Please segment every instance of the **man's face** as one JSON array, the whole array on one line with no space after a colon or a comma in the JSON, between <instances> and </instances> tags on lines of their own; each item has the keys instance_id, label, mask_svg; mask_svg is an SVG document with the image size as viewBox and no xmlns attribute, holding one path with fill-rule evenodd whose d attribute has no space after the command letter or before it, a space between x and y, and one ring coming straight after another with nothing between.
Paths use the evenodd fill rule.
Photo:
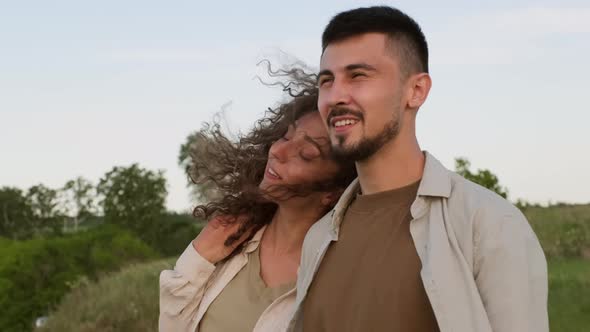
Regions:
<instances>
[{"instance_id":1,"label":"man's face","mask_svg":"<svg viewBox=\"0 0 590 332\"><path fill-rule=\"evenodd\" d=\"M393 52L385 34L377 33L367 33L330 44L323 53L320 64L318 108L324 123L327 127L334 153L338 157L357 161L366 159L375 153L385 144L395 138L399 130L401 113L403 109L403 88L398 57Z\"/></svg>"}]
</instances>

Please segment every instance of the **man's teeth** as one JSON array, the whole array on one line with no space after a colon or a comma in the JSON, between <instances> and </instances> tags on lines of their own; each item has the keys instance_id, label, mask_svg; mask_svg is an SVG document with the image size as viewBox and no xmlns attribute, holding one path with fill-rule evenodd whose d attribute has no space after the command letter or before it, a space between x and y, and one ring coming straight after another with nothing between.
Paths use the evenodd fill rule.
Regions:
<instances>
[{"instance_id":1,"label":"man's teeth","mask_svg":"<svg viewBox=\"0 0 590 332\"><path fill-rule=\"evenodd\" d=\"M335 127L339 127L349 125L355 124L358 121L354 120L346 119L348 120L342 120L336 121L334 125Z\"/></svg>"}]
</instances>

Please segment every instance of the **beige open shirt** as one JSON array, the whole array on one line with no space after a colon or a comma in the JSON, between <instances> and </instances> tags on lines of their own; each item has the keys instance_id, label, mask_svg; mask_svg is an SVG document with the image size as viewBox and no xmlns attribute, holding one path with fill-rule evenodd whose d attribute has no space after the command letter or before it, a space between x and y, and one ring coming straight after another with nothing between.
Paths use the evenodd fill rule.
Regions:
<instances>
[{"instance_id":1,"label":"beige open shirt","mask_svg":"<svg viewBox=\"0 0 590 332\"><path fill-rule=\"evenodd\" d=\"M213 265L198 254L191 243L177 261L174 270L163 270L160 276L160 303L159 332L170 332L199 331L198 326L209 306L233 278L248 262L248 253L253 252L258 247L265 228L263 228L249 241L241 252L222 264ZM286 330L291 316L295 297L295 287L275 300L262 314L258 320L253 331L258 332L280 332Z\"/></svg>"},{"instance_id":2,"label":"beige open shirt","mask_svg":"<svg viewBox=\"0 0 590 332\"><path fill-rule=\"evenodd\" d=\"M411 207L412 220L410 226L410 231L422 264L421 277L441 332L549 332L547 308L548 285L546 261L540 244L526 219L518 209L496 194L463 178L447 169L429 153L425 152L426 159L423 175L416 198ZM356 180L345 192L332 212L313 225L305 239L299 271L294 316L289 329L293 331L301 331L302 305L311 282L330 243L338 240L339 227L348 206L360 188Z\"/></svg>"}]
</instances>

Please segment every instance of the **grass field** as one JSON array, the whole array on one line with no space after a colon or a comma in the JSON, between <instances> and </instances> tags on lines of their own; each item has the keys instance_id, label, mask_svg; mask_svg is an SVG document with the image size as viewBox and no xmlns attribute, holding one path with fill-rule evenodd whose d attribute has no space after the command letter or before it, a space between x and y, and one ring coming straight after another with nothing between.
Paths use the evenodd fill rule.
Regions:
<instances>
[{"instance_id":1,"label":"grass field","mask_svg":"<svg viewBox=\"0 0 590 332\"><path fill-rule=\"evenodd\" d=\"M566 260L549 260L549 311L551 331L556 332L585 332L590 331L590 261L578 259L570 259Z\"/></svg>"},{"instance_id":2,"label":"grass field","mask_svg":"<svg viewBox=\"0 0 590 332\"><path fill-rule=\"evenodd\" d=\"M590 260L590 204L584 205L555 205L548 207L527 207L524 212L531 224L547 256L551 258L565 257L569 258L578 257L585 257Z\"/></svg>"}]
</instances>

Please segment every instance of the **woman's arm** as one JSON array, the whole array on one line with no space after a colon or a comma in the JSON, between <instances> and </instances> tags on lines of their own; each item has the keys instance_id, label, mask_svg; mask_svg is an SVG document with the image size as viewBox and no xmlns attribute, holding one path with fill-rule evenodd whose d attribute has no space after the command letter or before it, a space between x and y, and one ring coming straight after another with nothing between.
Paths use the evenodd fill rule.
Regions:
<instances>
[{"instance_id":1,"label":"woman's arm","mask_svg":"<svg viewBox=\"0 0 590 332\"><path fill-rule=\"evenodd\" d=\"M160 273L160 312L159 323L160 331L178 331L190 324L196 313L211 278L216 268L215 264L223 260L250 234L246 234L231 246L224 246L225 240L237 230L240 224L236 222L230 224L224 223L222 217L217 217L209 222L195 239L191 243L177 261L173 270L165 270Z\"/></svg>"},{"instance_id":2,"label":"woman's arm","mask_svg":"<svg viewBox=\"0 0 590 332\"><path fill-rule=\"evenodd\" d=\"M160 310L159 325L160 331L177 331L179 326L184 326L189 323L196 313L208 283L215 269L215 265L203 258L195 249L191 243L177 261L173 270L165 270L160 273Z\"/></svg>"}]
</instances>

